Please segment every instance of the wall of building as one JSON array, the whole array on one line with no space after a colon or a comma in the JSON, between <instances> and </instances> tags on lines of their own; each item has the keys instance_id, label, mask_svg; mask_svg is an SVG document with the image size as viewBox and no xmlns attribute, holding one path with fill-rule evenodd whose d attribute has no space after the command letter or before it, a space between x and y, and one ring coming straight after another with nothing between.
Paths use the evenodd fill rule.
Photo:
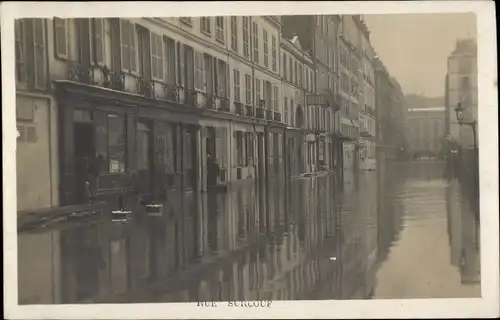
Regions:
<instances>
[{"instance_id":1,"label":"wall of building","mask_svg":"<svg viewBox=\"0 0 500 320\"><path fill-rule=\"evenodd\" d=\"M16 159L17 173L17 206L19 211L55 206L58 206L58 167L56 109L50 97L27 95L19 92L16 97L16 107L18 115L17 124L19 135L17 139ZM28 114L32 114L32 120L27 120Z\"/></svg>"},{"instance_id":2,"label":"wall of building","mask_svg":"<svg viewBox=\"0 0 500 320\"><path fill-rule=\"evenodd\" d=\"M443 145L445 137L445 108L433 109L427 108L425 109L410 109L408 113L408 124L406 134L408 141L408 146L409 152L413 154L424 153L432 153L436 155L440 154L443 150Z\"/></svg>"},{"instance_id":3,"label":"wall of building","mask_svg":"<svg viewBox=\"0 0 500 320\"><path fill-rule=\"evenodd\" d=\"M462 147L470 149L473 145L473 136L472 131L469 127L465 126L460 127L457 122L455 109L460 102L464 110L464 121L477 121L478 116L477 61L476 53L469 50L459 51L453 53L448 59L448 70L447 89L448 107L450 111L448 115L449 117L448 121L450 125L450 138L456 141L459 141Z\"/></svg>"}]
</instances>

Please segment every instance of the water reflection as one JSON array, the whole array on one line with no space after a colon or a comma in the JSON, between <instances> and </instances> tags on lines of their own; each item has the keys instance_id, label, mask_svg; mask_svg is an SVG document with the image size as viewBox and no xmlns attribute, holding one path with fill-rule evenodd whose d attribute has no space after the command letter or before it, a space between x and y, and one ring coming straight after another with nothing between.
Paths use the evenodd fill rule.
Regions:
<instances>
[{"instance_id":1,"label":"water reflection","mask_svg":"<svg viewBox=\"0 0 500 320\"><path fill-rule=\"evenodd\" d=\"M436 163L423 163L401 164L392 168L393 174L404 179L389 179L393 191L391 216L395 221L393 230L398 230L390 245L378 272L377 280L378 284L373 298L436 298L459 297L480 297L480 285L479 250L475 240L480 228L475 221L475 216L457 180L445 178L445 169L442 163ZM379 228L386 225L379 223Z\"/></svg>"},{"instance_id":2,"label":"water reflection","mask_svg":"<svg viewBox=\"0 0 500 320\"><path fill-rule=\"evenodd\" d=\"M267 186L243 182L224 193L194 194L168 193L161 216L140 214L125 222L98 220L81 225L69 224L59 228L26 232L19 235L19 300L21 304L111 302L172 302L216 300L344 299L479 296L479 264L478 225L457 181L443 178L444 166L439 163L414 163L378 167L376 171L361 172L358 176L347 177L339 184L332 175L286 180L279 176Z\"/></svg>"}]
</instances>

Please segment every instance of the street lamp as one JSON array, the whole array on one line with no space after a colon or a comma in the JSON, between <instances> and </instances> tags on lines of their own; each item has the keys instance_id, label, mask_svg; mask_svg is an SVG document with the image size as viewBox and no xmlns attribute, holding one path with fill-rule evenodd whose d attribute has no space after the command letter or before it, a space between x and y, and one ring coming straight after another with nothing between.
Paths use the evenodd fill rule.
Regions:
<instances>
[{"instance_id":1,"label":"street lamp","mask_svg":"<svg viewBox=\"0 0 500 320\"><path fill-rule=\"evenodd\" d=\"M478 169L479 171L477 160L477 153L476 130L477 120L468 121L464 121L464 109L460 101L455 109L457 119L460 126L465 125L470 126L472 130L473 134L473 162L474 166L473 170L474 174L474 196L477 201L477 196L476 192L479 191L477 183L478 183Z\"/></svg>"},{"instance_id":2,"label":"street lamp","mask_svg":"<svg viewBox=\"0 0 500 320\"><path fill-rule=\"evenodd\" d=\"M477 122L476 120L470 121L464 121L464 109L461 102L460 104L460 101L455 109L456 115L456 117L460 126L465 125L467 125L471 127L473 131L473 145L475 151L477 149L476 140L476 126Z\"/></svg>"}]
</instances>

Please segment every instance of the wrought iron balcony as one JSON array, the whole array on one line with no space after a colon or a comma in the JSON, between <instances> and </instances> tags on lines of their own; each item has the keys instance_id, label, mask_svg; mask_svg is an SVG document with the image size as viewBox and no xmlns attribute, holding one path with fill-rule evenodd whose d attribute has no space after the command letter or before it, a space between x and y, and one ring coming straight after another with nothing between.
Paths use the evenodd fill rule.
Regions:
<instances>
[{"instance_id":1,"label":"wrought iron balcony","mask_svg":"<svg viewBox=\"0 0 500 320\"><path fill-rule=\"evenodd\" d=\"M257 107L256 110L256 118L263 119L264 119L264 109L261 107Z\"/></svg>"},{"instance_id":2,"label":"wrought iron balcony","mask_svg":"<svg viewBox=\"0 0 500 320\"><path fill-rule=\"evenodd\" d=\"M251 105L245 105L246 112L246 116L250 117L254 117L255 116L254 111L254 107Z\"/></svg>"},{"instance_id":3,"label":"wrought iron balcony","mask_svg":"<svg viewBox=\"0 0 500 320\"><path fill-rule=\"evenodd\" d=\"M360 131L360 136L363 137L369 137L371 136L369 132L368 132L366 128L365 128L361 130Z\"/></svg>"},{"instance_id":4,"label":"wrought iron balcony","mask_svg":"<svg viewBox=\"0 0 500 320\"><path fill-rule=\"evenodd\" d=\"M86 84L94 85L94 69L88 66L85 66L78 62L69 62L67 66L68 76L68 80Z\"/></svg>"},{"instance_id":5,"label":"wrought iron balcony","mask_svg":"<svg viewBox=\"0 0 500 320\"><path fill-rule=\"evenodd\" d=\"M124 91L125 89L125 74L119 71L114 71L110 70L107 66L104 66L101 70L103 77L103 86L106 88L116 90Z\"/></svg>"},{"instance_id":6,"label":"wrought iron balcony","mask_svg":"<svg viewBox=\"0 0 500 320\"><path fill-rule=\"evenodd\" d=\"M220 101L219 108L217 108L221 111L229 112L230 111L229 104L229 99L224 97L220 98L219 97Z\"/></svg>"},{"instance_id":7,"label":"wrought iron balcony","mask_svg":"<svg viewBox=\"0 0 500 320\"><path fill-rule=\"evenodd\" d=\"M268 109L265 110L266 118L268 120L274 120L273 117L273 111Z\"/></svg>"},{"instance_id":8,"label":"wrought iron balcony","mask_svg":"<svg viewBox=\"0 0 500 320\"><path fill-rule=\"evenodd\" d=\"M155 98L154 91L154 83L150 80L146 79L142 77L137 77L136 80L137 92L140 94L145 96L149 98Z\"/></svg>"},{"instance_id":9,"label":"wrought iron balcony","mask_svg":"<svg viewBox=\"0 0 500 320\"><path fill-rule=\"evenodd\" d=\"M274 112L274 120L280 122L281 122L281 113L277 112Z\"/></svg>"},{"instance_id":10,"label":"wrought iron balcony","mask_svg":"<svg viewBox=\"0 0 500 320\"><path fill-rule=\"evenodd\" d=\"M171 101L178 102L180 101L179 96L179 92L178 87L174 84L161 83L164 95L165 100Z\"/></svg>"},{"instance_id":11,"label":"wrought iron balcony","mask_svg":"<svg viewBox=\"0 0 500 320\"><path fill-rule=\"evenodd\" d=\"M207 109L215 110L216 108L215 101L216 103L216 98L215 96L211 94L208 94L204 96L206 97L205 101L204 108Z\"/></svg>"},{"instance_id":12,"label":"wrought iron balcony","mask_svg":"<svg viewBox=\"0 0 500 320\"><path fill-rule=\"evenodd\" d=\"M234 102L235 112L236 114L240 115L244 115L243 111L243 106L241 102Z\"/></svg>"},{"instance_id":13,"label":"wrought iron balcony","mask_svg":"<svg viewBox=\"0 0 500 320\"><path fill-rule=\"evenodd\" d=\"M195 90L191 89L186 89L185 92L185 97L184 104L193 107L197 107L198 104L197 99L197 93Z\"/></svg>"}]
</instances>

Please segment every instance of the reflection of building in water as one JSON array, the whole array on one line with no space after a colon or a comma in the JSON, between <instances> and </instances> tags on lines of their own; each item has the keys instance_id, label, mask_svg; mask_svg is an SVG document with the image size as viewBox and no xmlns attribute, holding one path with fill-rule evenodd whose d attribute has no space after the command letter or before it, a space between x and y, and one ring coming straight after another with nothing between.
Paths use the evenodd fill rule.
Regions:
<instances>
[{"instance_id":1,"label":"reflection of building in water","mask_svg":"<svg viewBox=\"0 0 500 320\"><path fill-rule=\"evenodd\" d=\"M462 194L459 181L455 179L450 181L447 191L447 206L448 228L451 250L451 263L459 268L460 274L462 284L476 284L480 283L480 251L479 232L480 228L474 214L470 209L471 207L466 203L467 201Z\"/></svg>"},{"instance_id":2,"label":"reflection of building in water","mask_svg":"<svg viewBox=\"0 0 500 320\"><path fill-rule=\"evenodd\" d=\"M305 299L316 296L320 299L345 298L354 292L363 297L368 294L367 283L372 283L366 276L370 268L364 260L377 246L368 238L375 236L370 232L362 232L362 224L371 223L373 213L364 208L352 207L350 217L336 211L344 205L333 199L335 182L331 176L291 180L288 190L292 206L285 212L285 187L278 185L270 189L264 207L259 205L259 190L252 185L242 185L217 195L209 195L178 197L174 194L168 194L161 216L140 216L127 222L115 222L105 219L86 224L62 227L60 233L41 234L36 236L24 233L20 234L20 301L41 303L114 302L164 302L208 300ZM37 242L39 253L53 258L52 262L45 259L41 269L45 277L36 281L26 275L31 257L32 242ZM348 199L349 205L357 203L355 197ZM373 181L365 182L366 187L371 188ZM343 245L344 237L349 241L349 245Z\"/></svg>"},{"instance_id":3,"label":"reflection of building in water","mask_svg":"<svg viewBox=\"0 0 500 320\"><path fill-rule=\"evenodd\" d=\"M397 237L402 227L400 223L402 209L400 204L394 202L393 200L399 187L404 168L399 167L397 164L379 165L377 172L377 230L377 240L378 244L377 248L378 252L377 259L377 264L380 265L387 257L392 244Z\"/></svg>"},{"instance_id":4,"label":"reflection of building in water","mask_svg":"<svg viewBox=\"0 0 500 320\"><path fill-rule=\"evenodd\" d=\"M60 238L59 231L53 231L42 233L27 233L18 238L18 298L19 304L38 304L55 303L60 302L61 296L61 282L65 280L61 278L61 271ZM36 272L33 271L34 263L36 263Z\"/></svg>"}]
</instances>

